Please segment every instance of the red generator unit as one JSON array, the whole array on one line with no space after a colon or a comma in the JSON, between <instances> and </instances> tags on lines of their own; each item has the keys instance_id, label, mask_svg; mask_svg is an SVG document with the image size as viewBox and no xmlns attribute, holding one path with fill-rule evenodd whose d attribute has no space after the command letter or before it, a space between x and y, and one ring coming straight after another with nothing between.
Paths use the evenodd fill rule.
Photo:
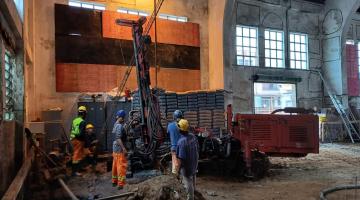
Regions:
<instances>
[{"instance_id":1,"label":"red generator unit","mask_svg":"<svg viewBox=\"0 0 360 200\"><path fill-rule=\"evenodd\" d=\"M247 169L252 169L252 165L255 155L262 154L266 156L297 157L303 157L310 153L319 153L319 120L317 115L315 115L309 110L298 108L287 108L275 111L271 114L236 114L233 118L232 114L227 118L234 119L228 125L231 129L232 137L240 141L245 163ZM230 105L228 109L228 114L231 113L231 107ZM281 114L276 114L279 112L284 112Z\"/></svg>"}]
</instances>

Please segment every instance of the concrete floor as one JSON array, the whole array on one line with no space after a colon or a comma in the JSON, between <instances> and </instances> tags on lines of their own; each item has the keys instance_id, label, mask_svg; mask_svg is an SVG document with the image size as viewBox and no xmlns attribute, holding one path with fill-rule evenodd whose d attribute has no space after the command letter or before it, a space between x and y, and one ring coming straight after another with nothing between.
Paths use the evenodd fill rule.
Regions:
<instances>
[{"instance_id":1,"label":"concrete floor","mask_svg":"<svg viewBox=\"0 0 360 200\"><path fill-rule=\"evenodd\" d=\"M272 165L268 177L256 182L247 181L245 182L240 182L218 178L210 177L199 177L197 187L199 191L203 193L204 197L210 200L236 199L247 200L314 200L319 199L320 190L340 184L353 184L357 175L360 184L360 144L322 144L320 147L320 154L313 154L303 158L270 158ZM360 199L360 191L348 191L339 193L333 195L329 195L329 200L333 199L340 200L347 200Z\"/></svg>"},{"instance_id":2,"label":"concrete floor","mask_svg":"<svg viewBox=\"0 0 360 200\"><path fill-rule=\"evenodd\" d=\"M318 200L320 191L326 188L342 184L353 184L357 176L360 184L360 144L322 144L320 147L320 154L312 154L302 158L271 158L271 166L268 176L258 181L241 181L230 178L224 178L205 175L198 177L197 182L197 188L203 195L208 200L276 200ZM139 185L129 183L123 191L119 191L115 188L111 187L111 174L104 171L105 164L98 164L98 168L102 169L103 173L96 175L91 173L85 174L81 177L71 178L66 181L68 185L74 192L78 196L87 197L90 193L97 194L102 197L118 194L138 186ZM329 196L328 200L360 200L360 190L356 191L349 191L336 193ZM51 195L53 199L64 199L66 196L61 188L57 188Z\"/></svg>"}]
</instances>

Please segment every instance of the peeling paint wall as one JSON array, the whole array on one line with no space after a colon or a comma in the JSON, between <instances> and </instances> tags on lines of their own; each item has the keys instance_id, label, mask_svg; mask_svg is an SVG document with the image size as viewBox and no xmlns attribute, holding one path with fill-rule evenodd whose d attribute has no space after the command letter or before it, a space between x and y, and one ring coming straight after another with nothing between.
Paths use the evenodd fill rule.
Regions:
<instances>
[{"instance_id":1,"label":"peeling paint wall","mask_svg":"<svg viewBox=\"0 0 360 200\"><path fill-rule=\"evenodd\" d=\"M225 89L233 92L233 94L227 103L232 103L235 111L245 113L252 113L254 105L253 101L253 85L254 81L251 80L252 75L260 74L293 78L301 78L302 81L296 84L297 92L297 107L311 108L315 107L320 108L322 105L322 86L319 76L310 70L320 70L322 62L321 27L320 21L323 5L311 3L299 0L286 1L282 0L252 1L248 0L228 0L226 6L224 24L224 73ZM264 28L284 30L285 58L286 67L289 68L289 56L286 52L288 41L287 32L298 32L308 34L309 42L309 70L281 69L270 69L264 67ZM258 27L259 41L259 67L252 67L236 66L235 40L236 42L235 30L236 24L241 25L254 26Z\"/></svg>"}]
</instances>

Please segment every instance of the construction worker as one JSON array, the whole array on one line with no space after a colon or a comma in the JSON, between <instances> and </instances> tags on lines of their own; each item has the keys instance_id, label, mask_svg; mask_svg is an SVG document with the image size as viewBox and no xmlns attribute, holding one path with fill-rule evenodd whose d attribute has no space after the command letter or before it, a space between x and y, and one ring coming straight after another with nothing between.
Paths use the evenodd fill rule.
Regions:
<instances>
[{"instance_id":1,"label":"construction worker","mask_svg":"<svg viewBox=\"0 0 360 200\"><path fill-rule=\"evenodd\" d=\"M167 131L167 132L170 137L171 143L171 147L172 165L172 173L176 173L175 168L177 160L176 155L176 149L177 143L181 135L180 136L179 130L177 124L180 119L183 119L183 115L181 111L180 110L176 110L173 114L173 119L174 121L168 124Z\"/></svg>"},{"instance_id":2,"label":"construction worker","mask_svg":"<svg viewBox=\"0 0 360 200\"><path fill-rule=\"evenodd\" d=\"M87 163L91 164L93 168L94 172L95 171L97 155L96 147L97 149L98 140L96 139L96 135L94 131L94 126L90 123L86 125L85 146L85 152Z\"/></svg>"},{"instance_id":3,"label":"construction worker","mask_svg":"<svg viewBox=\"0 0 360 200\"><path fill-rule=\"evenodd\" d=\"M189 122L184 119L180 119L177 125L178 125L180 132L182 136L178 141L176 149L176 154L178 161L177 160L176 172L177 176L180 173L182 177L182 180L186 190L187 194L187 200L193 200L194 196L196 177L198 162L199 155L198 154L199 145L197 139L193 134L189 133Z\"/></svg>"},{"instance_id":4,"label":"construction worker","mask_svg":"<svg viewBox=\"0 0 360 200\"><path fill-rule=\"evenodd\" d=\"M124 128L125 118L126 114L124 110L119 110L116 114L116 121L114 125L113 130L112 132L114 137L113 148L113 155L112 176L112 183L114 187L117 186L119 190L120 189L124 188L126 176L127 162L127 151L125 147L126 139L126 133Z\"/></svg>"},{"instance_id":5,"label":"construction worker","mask_svg":"<svg viewBox=\"0 0 360 200\"><path fill-rule=\"evenodd\" d=\"M70 137L73 148L72 165L72 174L78 176L82 175L79 173L81 161L82 161L84 154L84 146L85 132L86 124L85 120L87 112L86 107L81 105L78 109L78 116L73 120L72 124Z\"/></svg>"}]
</instances>

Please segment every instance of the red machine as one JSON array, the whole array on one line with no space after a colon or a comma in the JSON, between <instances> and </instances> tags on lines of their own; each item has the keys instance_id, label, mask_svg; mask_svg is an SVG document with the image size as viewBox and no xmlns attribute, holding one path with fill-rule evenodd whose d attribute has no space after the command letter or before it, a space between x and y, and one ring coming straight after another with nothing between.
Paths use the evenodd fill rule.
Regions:
<instances>
[{"instance_id":1,"label":"red machine","mask_svg":"<svg viewBox=\"0 0 360 200\"><path fill-rule=\"evenodd\" d=\"M255 152L268 156L295 157L301 157L305 156L309 153L319 153L319 130L318 117L307 110L296 108L288 108L278 111L282 111L287 114L275 114L276 112L269 114L237 114L233 117L232 115L231 106L228 106L228 127L232 134L232 137L240 141L244 159L247 169L251 169L254 153Z\"/></svg>"}]
</instances>

